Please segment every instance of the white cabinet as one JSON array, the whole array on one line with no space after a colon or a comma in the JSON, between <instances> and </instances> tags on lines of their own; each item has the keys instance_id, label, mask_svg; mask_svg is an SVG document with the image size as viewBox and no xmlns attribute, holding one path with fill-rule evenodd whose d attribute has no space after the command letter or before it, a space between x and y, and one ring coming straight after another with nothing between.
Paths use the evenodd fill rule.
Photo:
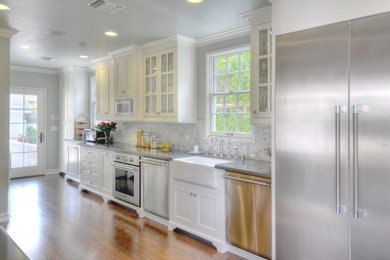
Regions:
<instances>
[{"instance_id":1,"label":"white cabinet","mask_svg":"<svg viewBox=\"0 0 390 260\"><path fill-rule=\"evenodd\" d=\"M184 184L177 181L173 188L173 207L175 208L173 217L174 221L190 228L209 235L213 237L219 237L221 232L224 228L219 219L218 219L221 215L221 209L218 203L224 203L223 196Z\"/></svg>"},{"instance_id":2,"label":"white cabinet","mask_svg":"<svg viewBox=\"0 0 390 260\"><path fill-rule=\"evenodd\" d=\"M82 113L85 115L89 115L89 106L87 101L88 99L88 72L86 69L76 68L67 68L62 70L60 76L59 101L59 152L59 166L60 170L66 173L67 171L67 148L64 139L74 139L74 119Z\"/></svg>"},{"instance_id":3,"label":"white cabinet","mask_svg":"<svg viewBox=\"0 0 390 260\"><path fill-rule=\"evenodd\" d=\"M145 114L148 116L154 116L158 115L163 116L175 116L176 112L175 105L176 94L175 81L175 54L174 50L168 50L155 55L147 56L145 59Z\"/></svg>"},{"instance_id":4,"label":"white cabinet","mask_svg":"<svg viewBox=\"0 0 390 260\"><path fill-rule=\"evenodd\" d=\"M96 67L96 109L97 107L96 115L97 120L112 120L114 116L114 97L113 99L114 93L114 65L113 61L106 61L108 62L99 63Z\"/></svg>"},{"instance_id":5,"label":"white cabinet","mask_svg":"<svg viewBox=\"0 0 390 260\"><path fill-rule=\"evenodd\" d=\"M106 195L111 196L112 196L113 184L113 175L112 156L113 156L111 152L105 151L104 150L102 157L102 173L101 188L101 192Z\"/></svg>"},{"instance_id":6,"label":"white cabinet","mask_svg":"<svg viewBox=\"0 0 390 260\"><path fill-rule=\"evenodd\" d=\"M137 87L139 75L137 75L139 71L139 67L141 66L140 61L140 55L141 55L139 51L134 50L129 53L125 55L119 56L114 59L114 68L115 80L114 84L115 94L115 99L135 98L136 94Z\"/></svg>"},{"instance_id":7,"label":"white cabinet","mask_svg":"<svg viewBox=\"0 0 390 260\"><path fill-rule=\"evenodd\" d=\"M100 151L91 148L81 147L80 152L80 172L81 170L80 177L80 182L82 186L88 190L99 192L101 185L101 175L102 171L101 164L101 155Z\"/></svg>"},{"instance_id":8,"label":"white cabinet","mask_svg":"<svg viewBox=\"0 0 390 260\"><path fill-rule=\"evenodd\" d=\"M66 142L66 178L69 178L76 181L80 181L80 167L79 169L80 161L80 148L78 144L71 142Z\"/></svg>"},{"instance_id":9,"label":"white cabinet","mask_svg":"<svg viewBox=\"0 0 390 260\"><path fill-rule=\"evenodd\" d=\"M252 88L251 94L252 100L251 104L252 112L251 117L253 123L271 123L270 119L272 114L271 100L272 74L271 67L272 69L272 32L271 23L263 23L265 24L256 25L251 27L251 90Z\"/></svg>"},{"instance_id":10,"label":"white cabinet","mask_svg":"<svg viewBox=\"0 0 390 260\"><path fill-rule=\"evenodd\" d=\"M218 185L215 189L176 180L174 176L171 179L170 204L170 228L172 229L177 227L191 233L208 240L212 242L220 252L225 252L227 248L225 242L226 238L225 217L225 186L223 176L224 171L217 169L218 173L216 177ZM175 167L173 167L173 171L175 171Z\"/></svg>"},{"instance_id":11,"label":"white cabinet","mask_svg":"<svg viewBox=\"0 0 390 260\"><path fill-rule=\"evenodd\" d=\"M144 48L144 86L143 90L144 116L144 120L155 121L186 122L194 122L196 119L196 52L195 41L189 38L179 36L175 36L163 40L148 44Z\"/></svg>"}]
</instances>

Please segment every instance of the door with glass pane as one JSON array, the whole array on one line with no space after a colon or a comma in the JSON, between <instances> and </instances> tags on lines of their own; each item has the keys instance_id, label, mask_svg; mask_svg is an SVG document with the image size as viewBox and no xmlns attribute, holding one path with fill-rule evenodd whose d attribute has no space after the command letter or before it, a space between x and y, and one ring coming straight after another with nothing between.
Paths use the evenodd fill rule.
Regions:
<instances>
[{"instance_id":1,"label":"door with glass pane","mask_svg":"<svg viewBox=\"0 0 390 260\"><path fill-rule=\"evenodd\" d=\"M152 57L147 57L145 60L145 113L148 114L153 114L157 113L157 94L158 96L157 87L157 76L158 72L157 61L157 56L150 56Z\"/></svg>"},{"instance_id":2,"label":"door with glass pane","mask_svg":"<svg viewBox=\"0 0 390 260\"><path fill-rule=\"evenodd\" d=\"M44 94L43 90L16 88L11 88L10 101L10 140L9 140L11 160L11 168L10 177L13 178L33 176L43 174L43 149L44 99Z\"/></svg>"},{"instance_id":3,"label":"door with glass pane","mask_svg":"<svg viewBox=\"0 0 390 260\"><path fill-rule=\"evenodd\" d=\"M251 54L252 66L251 70L252 84L252 119L253 123L270 123L269 119L272 111L271 102L272 70L271 72L272 64L271 56L272 54L272 31L270 22L253 27L251 33Z\"/></svg>"}]
</instances>

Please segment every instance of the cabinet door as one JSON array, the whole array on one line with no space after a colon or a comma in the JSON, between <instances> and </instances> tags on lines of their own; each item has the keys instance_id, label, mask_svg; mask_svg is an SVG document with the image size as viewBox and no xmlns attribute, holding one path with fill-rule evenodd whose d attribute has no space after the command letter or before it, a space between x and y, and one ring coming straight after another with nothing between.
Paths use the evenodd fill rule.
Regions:
<instances>
[{"instance_id":1,"label":"cabinet door","mask_svg":"<svg viewBox=\"0 0 390 260\"><path fill-rule=\"evenodd\" d=\"M103 154L103 158L102 162L103 164L102 171L102 192L108 195L112 195L113 179L113 167L111 166L112 160L112 153L108 152L104 152Z\"/></svg>"},{"instance_id":2,"label":"cabinet door","mask_svg":"<svg viewBox=\"0 0 390 260\"><path fill-rule=\"evenodd\" d=\"M196 212L195 207L194 192L186 186L178 184L174 184L173 193L174 191L173 198L173 214L172 219L177 222L190 227L194 226L194 220Z\"/></svg>"},{"instance_id":3,"label":"cabinet door","mask_svg":"<svg viewBox=\"0 0 390 260\"><path fill-rule=\"evenodd\" d=\"M157 101L158 103L158 85L157 81L158 77L158 65L157 56L150 56L152 57L147 57L145 60L145 113L148 114L155 114L160 111L157 111L158 106Z\"/></svg>"},{"instance_id":4,"label":"cabinet door","mask_svg":"<svg viewBox=\"0 0 390 260\"><path fill-rule=\"evenodd\" d=\"M80 174L79 169L79 147L76 145L69 145L71 144L67 145L67 174L73 175L75 177L79 177Z\"/></svg>"},{"instance_id":5,"label":"cabinet door","mask_svg":"<svg viewBox=\"0 0 390 260\"><path fill-rule=\"evenodd\" d=\"M171 114L175 113L175 61L174 52L173 51L165 53L160 55L160 83L161 87L160 96L160 110L161 114Z\"/></svg>"},{"instance_id":6,"label":"cabinet door","mask_svg":"<svg viewBox=\"0 0 390 260\"><path fill-rule=\"evenodd\" d=\"M254 26L251 31L251 77L252 87L251 85L252 105L252 122L259 123L270 122L269 119L271 116L271 88L272 70L271 72L272 64L271 56L272 50L272 34L271 23Z\"/></svg>"},{"instance_id":7,"label":"cabinet door","mask_svg":"<svg viewBox=\"0 0 390 260\"><path fill-rule=\"evenodd\" d=\"M101 120L113 115L113 97L111 92L111 88L113 83L113 66L111 62L102 64L97 67L96 72L97 97L97 117Z\"/></svg>"},{"instance_id":8,"label":"cabinet door","mask_svg":"<svg viewBox=\"0 0 390 260\"><path fill-rule=\"evenodd\" d=\"M197 213L196 223L199 228L204 232L216 232L217 230L218 223L217 219L219 206L217 202L218 196L214 194L202 191L198 191L192 196L195 198L196 204L195 208L197 209Z\"/></svg>"},{"instance_id":9,"label":"cabinet door","mask_svg":"<svg viewBox=\"0 0 390 260\"><path fill-rule=\"evenodd\" d=\"M115 97L120 98L126 97L133 96L135 91L135 86L132 85L131 77L133 76L132 73L132 56L130 55L125 55L127 56L120 57L115 59Z\"/></svg>"}]
</instances>

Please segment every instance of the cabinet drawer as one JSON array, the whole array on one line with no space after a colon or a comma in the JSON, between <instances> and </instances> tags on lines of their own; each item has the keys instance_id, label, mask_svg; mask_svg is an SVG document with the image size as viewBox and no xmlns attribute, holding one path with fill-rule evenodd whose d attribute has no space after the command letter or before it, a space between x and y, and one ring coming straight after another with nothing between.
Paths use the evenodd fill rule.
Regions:
<instances>
[{"instance_id":1,"label":"cabinet drawer","mask_svg":"<svg viewBox=\"0 0 390 260\"><path fill-rule=\"evenodd\" d=\"M82 161L83 159L95 161L99 161L99 158L100 152L96 150L90 149L81 149L81 157Z\"/></svg>"},{"instance_id":2,"label":"cabinet drawer","mask_svg":"<svg viewBox=\"0 0 390 260\"><path fill-rule=\"evenodd\" d=\"M95 172L87 170L83 170L81 174L81 181L84 183L90 184L98 186L99 184L99 175Z\"/></svg>"},{"instance_id":3,"label":"cabinet drawer","mask_svg":"<svg viewBox=\"0 0 390 260\"><path fill-rule=\"evenodd\" d=\"M81 165L81 169L95 170L95 171L99 170L100 167L99 167L98 163L92 161L82 160Z\"/></svg>"}]
</instances>

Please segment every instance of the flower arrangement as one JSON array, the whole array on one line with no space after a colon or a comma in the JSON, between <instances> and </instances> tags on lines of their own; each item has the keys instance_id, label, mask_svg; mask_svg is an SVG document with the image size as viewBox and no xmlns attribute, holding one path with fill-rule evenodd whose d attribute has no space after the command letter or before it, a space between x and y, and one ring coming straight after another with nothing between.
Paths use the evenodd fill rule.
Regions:
<instances>
[{"instance_id":1,"label":"flower arrangement","mask_svg":"<svg viewBox=\"0 0 390 260\"><path fill-rule=\"evenodd\" d=\"M116 128L117 122L110 122L112 123L104 122L100 122L96 127L99 131L104 132L105 136L105 141L106 145L109 145L110 141L110 135L111 131L115 132Z\"/></svg>"}]
</instances>

